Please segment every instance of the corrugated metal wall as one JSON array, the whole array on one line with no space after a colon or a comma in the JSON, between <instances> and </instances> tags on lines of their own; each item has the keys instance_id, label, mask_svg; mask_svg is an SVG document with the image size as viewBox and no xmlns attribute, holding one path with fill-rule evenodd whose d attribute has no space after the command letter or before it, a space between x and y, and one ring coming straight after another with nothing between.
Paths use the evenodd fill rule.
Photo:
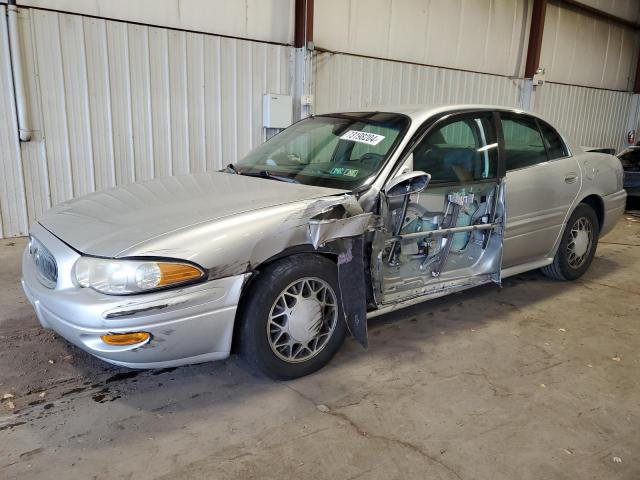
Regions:
<instances>
[{"instance_id":1,"label":"corrugated metal wall","mask_svg":"<svg viewBox=\"0 0 640 480\"><path fill-rule=\"evenodd\" d=\"M317 46L333 51L454 68L512 76L519 76L524 73L522 53L526 47L526 32L531 9L528 0L319 0L314 5L314 39Z\"/></svg>"},{"instance_id":2,"label":"corrugated metal wall","mask_svg":"<svg viewBox=\"0 0 640 480\"><path fill-rule=\"evenodd\" d=\"M342 54L320 53L315 56L314 61L315 89L316 103L315 109L317 113L375 105L470 103L483 103L519 106L523 81L519 79L404 63Z\"/></svg>"},{"instance_id":3,"label":"corrugated metal wall","mask_svg":"<svg viewBox=\"0 0 640 480\"><path fill-rule=\"evenodd\" d=\"M636 31L608 20L603 20L550 3L547 7L540 64L546 71L546 79L550 81L618 90L628 90L632 88L638 55L638 35ZM635 8L638 12L640 3L636 1Z\"/></svg>"},{"instance_id":4,"label":"corrugated metal wall","mask_svg":"<svg viewBox=\"0 0 640 480\"><path fill-rule=\"evenodd\" d=\"M384 60L341 54L320 53L315 56L316 113L378 105L473 103L493 104L527 108L521 97L524 80ZM623 148L625 129L631 98L631 93L559 84L548 82L537 88L533 101L533 110L542 115L581 145L611 147L618 149Z\"/></svg>"},{"instance_id":5,"label":"corrugated metal wall","mask_svg":"<svg viewBox=\"0 0 640 480\"><path fill-rule=\"evenodd\" d=\"M610 147L620 150L624 146L626 125L632 97L632 93L557 84L549 82L536 89L534 104L534 110L543 116L579 144L585 146Z\"/></svg>"},{"instance_id":6,"label":"corrugated metal wall","mask_svg":"<svg viewBox=\"0 0 640 480\"><path fill-rule=\"evenodd\" d=\"M18 0L18 5L25 7L35 7L106 18L200 32L288 44L293 42L293 29L294 0Z\"/></svg>"},{"instance_id":7,"label":"corrugated metal wall","mask_svg":"<svg viewBox=\"0 0 640 480\"><path fill-rule=\"evenodd\" d=\"M98 189L155 177L222 168L224 164L234 161L263 140L261 105L263 92L289 93L293 51L290 47L124 23L33 9L21 9L21 33L28 80L27 87L35 140L18 146L15 131L0 131L3 169L11 169L13 184L6 180L0 201L2 208L2 235L25 235L26 225L51 205ZM1 45L0 124L16 127L7 51L6 25L3 20ZM22 161L26 188L21 188L22 173L18 167Z\"/></svg>"},{"instance_id":8,"label":"corrugated metal wall","mask_svg":"<svg viewBox=\"0 0 640 480\"><path fill-rule=\"evenodd\" d=\"M30 222L53 204L91 191L143 179L218 168L235 160L264 138L260 115L262 93L292 93L294 51L292 47L53 12L39 9L20 8L20 28L29 109L35 141L20 144L17 139L17 124L5 21L0 22L0 152L0 236L24 235ZM377 104L485 103L527 107L527 96L523 94L525 83L520 77L530 2L502 0L484 2L401 0L325 0L316 3L316 45L348 51L352 54L314 53L314 109L317 113ZM534 109L583 145L622 147L631 105L630 93L547 83L532 97ZM227 6L233 23L222 27L217 16L211 26L269 41L289 40L292 35L292 0L249 1L228 6L222 0L202 1L202 16L182 15L180 0L161 0L155 18L183 28L209 25L204 18ZM88 8L94 15L125 15L128 20L144 20L150 0L130 9L127 2L56 0L61 8ZM558 37L545 34L545 49L560 66L570 50ZM623 59L619 55L614 79L612 67L600 72L601 85L626 81ZM626 11L638 10L636 0L593 0ZM607 47L604 65L614 65L614 49ZM372 59L361 55L388 56L400 61ZM51 7L53 0L24 0ZM426 66L419 63L431 63L460 69ZM180 15L172 15L170 9L175 7ZM473 73L462 69L497 73ZM380 18L387 22L375 28Z\"/></svg>"}]
</instances>

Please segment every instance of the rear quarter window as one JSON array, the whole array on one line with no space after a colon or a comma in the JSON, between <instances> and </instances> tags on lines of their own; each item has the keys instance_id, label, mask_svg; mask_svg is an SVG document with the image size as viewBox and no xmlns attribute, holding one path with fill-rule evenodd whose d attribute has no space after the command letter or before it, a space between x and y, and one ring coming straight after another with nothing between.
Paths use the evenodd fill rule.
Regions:
<instances>
[{"instance_id":1,"label":"rear quarter window","mask_svg":"<svg viewBox=\"0 0 640 480\"><path fill-rule=\"evenodd\" d=\"M539 125L546 144L548 156L550 160L557 158L560 158L568 156L568 150L559 134L549 125L542 121L538 120Z\"/></svg>"}]
</instances>

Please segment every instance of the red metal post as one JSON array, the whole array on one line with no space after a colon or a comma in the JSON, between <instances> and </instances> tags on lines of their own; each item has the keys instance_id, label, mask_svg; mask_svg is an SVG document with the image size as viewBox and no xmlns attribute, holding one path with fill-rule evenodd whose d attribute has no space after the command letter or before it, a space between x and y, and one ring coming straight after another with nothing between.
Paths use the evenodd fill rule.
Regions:
<instances>
[{"instance_id":1,"label":"red metal post","mask_svg":"<svg viewBox=\"0 0 640 480\"><path fill-rule=\"evenodd\" d=\"M546 10L547 0L534 0L531 22L525 69L525 78L532 78L539 66Z\"/></svg>"},{"instance_id":2,"label":"red metal post","mask_svg":"<svg viewBox=\"0 0 640 480\"><path fill-rule=\"evenodd\" d=\"M295 4L294 21L295 19L294 38L294 48L300 48L305 47L308 43L313 41L313 20L314 0L296 0Z\"/></svg>"}]
</instances>

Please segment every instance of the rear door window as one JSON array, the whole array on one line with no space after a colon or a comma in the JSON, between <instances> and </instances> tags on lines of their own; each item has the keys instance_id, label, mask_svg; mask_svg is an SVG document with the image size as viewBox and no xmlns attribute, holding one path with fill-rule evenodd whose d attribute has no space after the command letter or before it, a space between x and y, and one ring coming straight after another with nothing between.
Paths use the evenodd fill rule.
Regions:
<instances>
[{"instance_id":1,"label":"rear door window","mask_svg":"<svg viewBox=\"0 0 640 480\"><path fill-rule=\"evenodd\" d=\"M500 113L504 142L507 171L523 168L538 164L548 160L547 154L544 142L541 134L534 118L524 115L518 115L506 113Z\"/></svg>"}]
</instances>

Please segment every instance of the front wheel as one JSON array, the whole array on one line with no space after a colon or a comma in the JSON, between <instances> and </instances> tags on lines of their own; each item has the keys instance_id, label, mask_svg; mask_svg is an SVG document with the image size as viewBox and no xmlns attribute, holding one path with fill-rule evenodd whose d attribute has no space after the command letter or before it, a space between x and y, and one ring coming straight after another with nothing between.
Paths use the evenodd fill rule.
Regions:
<instances>
[{"instance_id":1,"label":"front wheel","mask_svg":"<svg viewBox=\"0 0 640 480\"><path fill-rule=\"evenodd\" d=\"M285 258L265 267L244 294L240 318L240 356L252 367L276 379L292 379L312 373L327 364L340 347L345 337L346 327L340 302L336 265L324 257L311 254L301 254Z\"/></svg>"},{"instance_id":2,"label":"front wheel","mask_svg":"<svg viewBox=\"0 0 640 480\"><path fill-rule=\"evenodd\" d=\"M589 205L581 203L576 208L567 222L558 250L554 258L553 263L541 269L546 276L558 280L574 280L582 276L591 264L597 247L599 234L599 223L596 213Z\"/></svg>"}]
</instances>

